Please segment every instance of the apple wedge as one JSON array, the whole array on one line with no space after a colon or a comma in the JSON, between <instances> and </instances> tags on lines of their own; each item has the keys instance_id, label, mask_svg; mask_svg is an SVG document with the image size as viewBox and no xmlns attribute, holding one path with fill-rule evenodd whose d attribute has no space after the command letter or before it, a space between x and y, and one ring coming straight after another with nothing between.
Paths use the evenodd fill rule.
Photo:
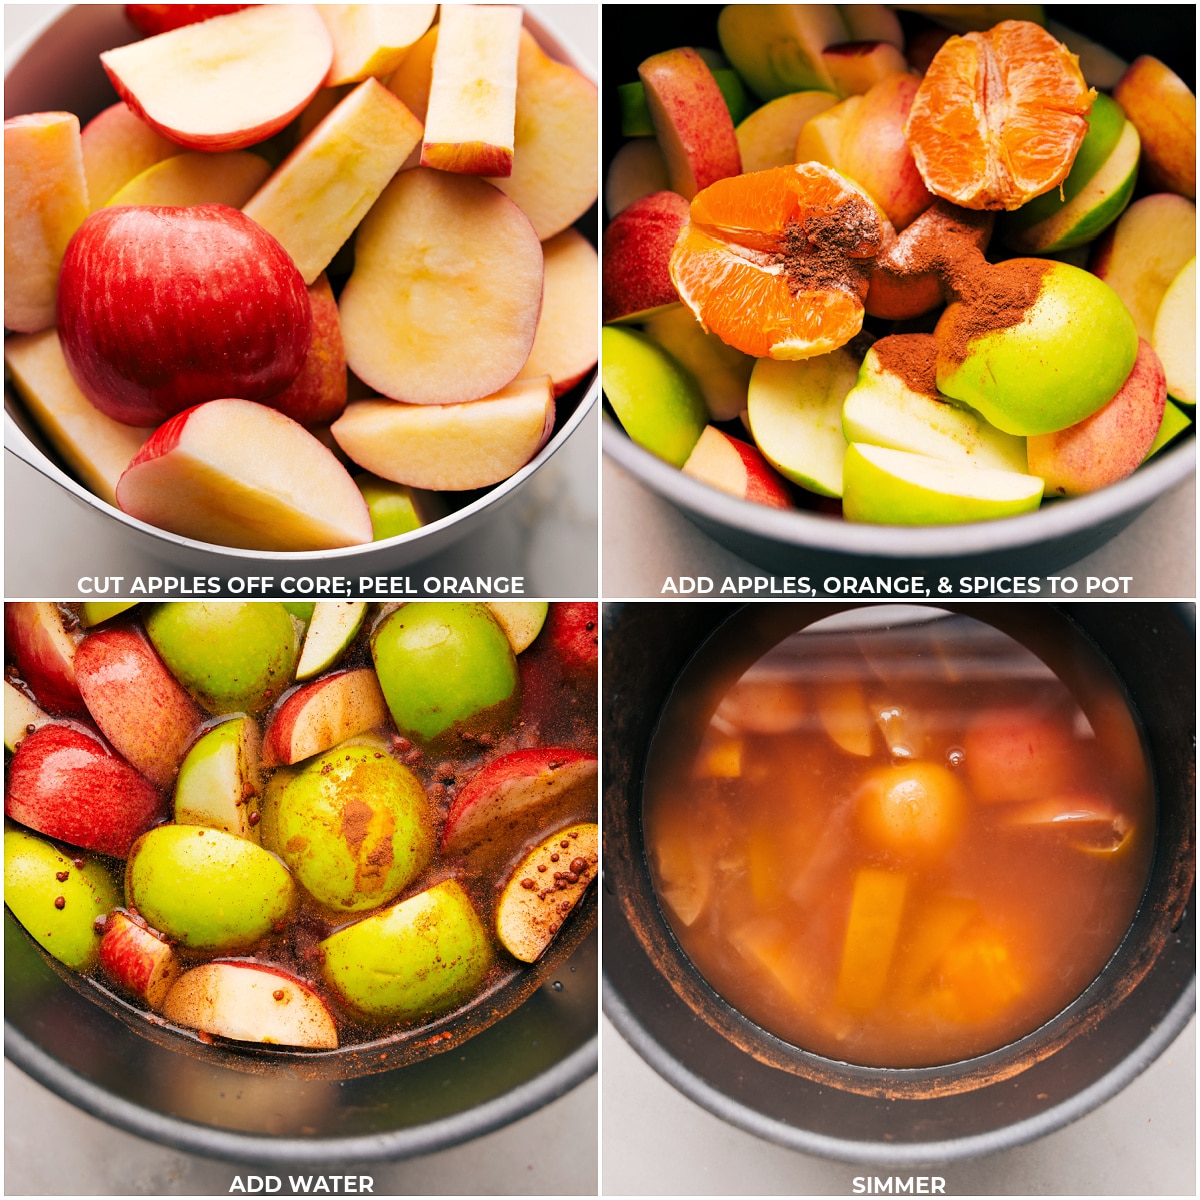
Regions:
<instances>
[{"instance_id":1,"label":"apple wedge","mask_svg":"<svg viewBox=\"0 0 1200 1200\"><path fill-rule=\"evenodd\" d=\"M795 152L798 135L809 120L837 104L837 96L828 91L812 89L790 93L773 99L748 115L735 129L744 173L752 172L790 164L796 161Z\"/></svg>"},{"instance_id":2,"label":"apple wedge","mask_svg":"<svg viewBox=\"0 0 1200 1200\"><path fill-rule=\"evenodd\" d=\"M8 751L13 753L24 738L43 725L50 723L53 719L47 714L24 692L5 679L4 684L4 747Z\"/></svg>"},{"instance_id":3,"label":"apple wedge","mask_svg":"<svg viewBox=\"0 0 1200 1200\"><path fill-rule=\"evenodd\" d=\"M454 4L442 7L433 65L421 160L421 166L464 174L506 177L511 174L514 154L518 51L522 17L519 6Z\"/></svg>"},{"instance_id":4,"label":"apple wedge","mask_svg":"<svg viewBox=\"0 0 1200 1200\"><path fill-rule=\"evenodd\" d=\"M476 178L419 168L400 173L388 186L356 231L355 267L340 296L339 308L348 364L353 373L380 394L411 404L452 404L481 399L501 389L514 378L528 359L540 314L544 272L542 248L533 227L515 204L490 184Z\"/></svg>"},{"instance_id":5,"label":"apple wedge","mask_svg":"<svg viewBox=\"0 0 1200 1200\"><path fill-rule=\"evenodd\" d=\"M437 41L439 26L435 24L409 49L401 63L385 82L385 86L402 101L418 120L424 123L427 112L434 57Z\"/></svg>"},{"instance_id":6,"label":"apple wedge","mask_svg":"<svg viewBox=\"0 0 1200 1200\"><path fill-rule=\"evenodd\" d=\"M664 190L641 198L628 205L615 217L604 233L602 257L603 320L605 324L614 322L641 323L659 313L680 306L680 297L670 274L671 255L679 235L689 218L689 204L676 191Z\"/></svg>"},{"instance_id":7,"label":"apple wedge","mask_svg":"<svg viewBox=\"0 0 1200 1200\"><path fill-rule=\"evenodd\" d=\"M120 101L101 112L83 127L81 133L81 148L91 210L102 207L117 190L156 163L179 154L180 147L150 127L124 103Z\"/></svg>"},{"instance_id":8,"label":"apple wedge","mask_svg":"<svg viewBox=\"0 0 1200 1200\"><path fill-rule=\"evenodd\" d=\"M527 379L550 375L556 399L580 382L597 363L597 328L600 304L598 258L595 247L574 228L564 230L543 244L545 277L542 308L530 356L516 378Z\"/></svg>"},{"instance_id":9,"label":"apple wedge","mask_svg":"<svg viewBox=\"0 0 1200 1200\"><path fill-rule=\"evenodd\" d=\"M869 757L874 751L874 722L861 685L853 680L831 680L818 687L816 698L817 715L822 727L833 742L842 750L857 757Z\"/></svg>"},{"instance_id":10,"label":"apple wedge","mask_svg":"<svg viewBox=\"0 0 1200 1200\"><path fill-rule=\"evenodd\" d=\"M1164 294L1155 320L1152 343L1165 371L1168 392L1177 402L1195 406L1196 400L1196 261L1194 256L1181 270Z\"/></svg>"},{"instance_id":11,"label":"apple wedge","mask_svg":"<svg viewBox=\"0 0 1200 1200\"><path fill-rule=\"evenodd\" d=\"M528 31L521 29L518 59L514 156L511 174L490 180L519 206L543 241L562 231L584 214L597 199L599 183L597 147L599 123L597 86L573 68L548 57Z\"/></svg>"},{"instance_id":12,"label":"apple wedge","mask_svg":"<svg viewBox=\"0 0 1200 1200\"><path fill-rule=\"evenodd\" d=\"M1153 189L1162 189L1195 199L1196 193L1196 97L1184 81L1162 62L1150 55L1141 55L1133 61L1113 89L1113 98L1124 110L1140 136L1143 150L1145 184Z\"/></svg>"},{"instance_id":13,"label":"apple wedge","mask_svg":"<svg viewBox=\"0 0 1200 1200\"><path fill-rule=\"evenodd\" d=\"M335 665L350 646L365 620L367 605L362 602L317 601L306 629L304 640L295 674L296 680L306 680Z\"/></svg>"},{"instance_id":14,"label":"apple wedge","mask_svg":"<svg viewBox=\"0 0 1200 1200\"><path fill-rule=\"evenodd\" d=\"M291 256L309 286L323 272L421 138L421 124L390 91L372 77L353 90L306 137L244 206L243 211L273 235Z\"/></svg>"},{"instance_id":15,"label":"apple wedge","mask_svg":"<svg viewBox=\"0 0 1200 1200\"><path fill-rule=\"evenodd\" d=\"M62 610L54 602L12 602L4 605L5 653L15 657L20 677L31 690L39 704L53 714L82 714L87 711L78 688L74 664L79 638L64 625Z\"/></svg>"},{"instance_id":16,"label":"apple wedge","mask_svg":"<svg viewBox=\"0 0 1200 1200\"><path fill-rule=\"evenodd\" d=\"M532 963L542 955L598 874L599 829L595 823L582 823L559 831L540 844L522 860L505 885L496 909L496 932L501 945L519 961Z\"/></svg>"},{"instance_id":17,"label":"apple wedge","mask_svg":"<svg viewBox=\"0 0 1200 1200\"><path fill-rule=\"evenodd\" d=\"M429 515L417 501L426 494L363 471L354 478L368 505L375 542L410 533L438 517Z\"/></svg>"},{"instance_id":18,"label":"apple wedge","mask_svg":"<svg viewBox=\"0 0 1200 1200\"><path fill-rule=\"evenodd\" d=\"M354 482L332 453L297 423L263 405L237 399L221 399L187 409L164 423L138 453L117 484L117 503L125 513L151 524L197 540L249 549L301 551L364 544L373 538L366 503Z\"/></svg>"},{"instance_id":19,"label":"apple wedge","mask_svg":"<svg viewBox=\"0 0 1200 1200\"><path fill-rule=\"evenodd\" d=\"M1155 455L1191 427L1193 423L1188 415L1168 398L1164 408L1163 419L1155 438L1146 456L1147 459Z\"/></svg>"},{"instance_id":20,"label":"apple wedge","mask_svg":"<svg viewBox=\"0 0 1200 1200\"><path fill-rule=\"evenodd\" d=\"M436 4L378 4L333 5L324 4L316 6L332 37L334 50L333 60L326 86L338 86L388 74L397 69L412 45L420 39L430 27L437 11Z\"/></svg>"},{"instance_id":21,"label":"apple wedge","mask_svg":"<svg viewBox=\"0 0 1200 1200\"><path fill-rule=\"evenodd\" d=\"M100 62L120 97L150 126L186 149L212 151L244 149L277 133L302 111L324 82L332 62L334 46L315 7L307 5L257 5L101 53Z\"/></svg>"},{"instance_id":22,"label":"apple wedge","mask_svg":"<svg viewBox=\"0 0 1200 1200\"><path fill-rule=\"evenodd\" d=\"M173 802L174 820L177 825L198 825L216 829L255 842L259 842L257 798L261 790L261 736L253 717L238 716L221 722L197 739L182 762L176 779Z\"/></svg>"},{"instance_id":23,"label":"apple wedge","mask_svg":"<svg viewBox=\"0 0 1200 1200\"><path fill-rule=\"evenodd\" d=\"M107 975L124 989L143 1001L153 1010L161 1011L168 992L183 972L182 960L172 946L160 935L123 909L114 909L104 922L104 930L99 949L100 963Z\"/></svg>"},{"instance_id":24,"label":"apple wedge","mask_svg":"<svg viewBox=\"0 0 1200 1200\"><path fill-rule=\"evenodd\" d=\"M531 460L549 438L554 426L555 404L549 375L536 379L517 380L490 397L468 403L439 406L401 404L388 400L368 400L351 403L332 427L333 435L346 454L358 465L380 477L411 486L439 491L462 491L491 486L508 478Z\"/></svg>"},{"instance_id":25,"label":"apple wedge","mask_svg":"<svg viewBox=\"0 0 1200 1200\"><path fill-rule=\"evenodd\" d=\"M450 809L442 835L442 847L446 853L463 854L486 842L494 842L534 821L542 828L557 815L594 805L598 776L597 757L563 747L543 747L512 752L491 762L464 785Z\"/></svg>"},{"instance_id":26,"label":"apple wedge","mask_svg":"<svg viewBox=\"0 0 1200 1200\"><path fill-rule=\"evenodd\" d=\"M792 503L787 491L759 451L754 447L731 437L710 424L705 429L682 468L684 473L702 482L745 500L778 508L792 508Z\"/></svg>"},{"instance_id":27,"label":"apple wedge","mask_svg":"<svg viewBox=\"0 0 1200 1200\"><path fill-rule=\"evenodd\" d=\"M251 198L271 173L270 163L260 155L247 151L228 151L211 154L188 152L158 161L117 190L103 206L144 205L183 207L199 204L217 203L239 208Z\"/></svg>"},{"instance_id":28,"label":"apple wedge","mask_svg":"<svg viewBox=\"0 0 1200 1200\"><path fill-rule=\"evenodd\" d=\"M159 657L142 631L118 625L90 632L76 650L75 673L80 692L93 719L110 743L133 767L158 787L168 788L200 723L202 714Z\"/></svg>"},{"instance_id":29,"label":"apple wedge","mask_svg":"<svg viewBox=\"0 0 1200 1200\"><path fill-rule=\"evenodd\" d=\"M263 740L263 761L266 766L291 765L332 749L348 739L387 725L388 710L374 670L365 667L336 672L304 685L289 694L272 717Z\"/></svg>"},{"instance_id":30,"label":"apple wedge","mask_svg":"<svg viewBox=\"0 0 1200 1200\"><path fill-rule=\"evenodd\" d=\"M605 181L604 199L606 212L610 221L632 203L652 193L669 190L669 182L665 161L654 138L634 138L622 145L610 162Z\"/></svg>"},{"instance_id":31,"label":"apple wedge","mask_svg":"<svg viewBox=\"0 0 1200 1200\"><path fill-rule=\"evenodd\" d=\"M78 119L70 113L52 112L11 117L4 122L4 328L30 334L54 325L59 270L69 241L90 210Z\"/></svg>"},{"instance_id":32,"label":"apple wedge","mask_svg":"<svg viewBox=\"0 0 1200 1200\"><path fill-rule=\"evenodd\" d=\"M117 481L154 429L123 424L100 412L80 390L66 364L57 330L52 328L34 334L12 335L4 341L4 356L12 381L30 415L72 472L100 499L115 506Z\"/></svg>"},{"instance_id":33,"label":"apple wedge","mask_svg":"<svg viewBox=\"0 0 1200 1200\"><path fill-rule=\"evenodd\" d=\"M186 971L170 989L163 1004L163 1016L176 1024L233 1040L320 1049L335 1049L338 1044L336 1025L322 998L301 980L276 967L250 962L214 961Z\"/></svg>"},{"instance_id":34,"label":"apple wedge","mask_svg":"<svg viewBox=\"0 0 1200 1200\"><path fill-rule=\"evenodd\" d=\"M81 618L83 626L89 629L110 619L136 606L138 601L84 601L81 607Z\"/></svg>"},{"instance_id":35,"label":"apple wedge","mask_svg":"<svg viewBox=\"0 0 1200 1200\"><path fill-rule=\"evenodd\" d=\"M543 601L532 602L489 602L487 606L506 634L514 654L519 655L535 640L544 625L549 605Z\"/></svg>"},{"instance_id":36,"label":"apple wedge","mask_svg":"<svg viewBox=\"0 0 1200 1200\"><path fill-rule=\"evenodd\" d=\"M680 304L652 314L644 323L644 332L669 353L690 372L700 389L710 417L715 422L734 420L747 409L749 380L756 360L724 342L714 334L707 332L689 309Z\"/></svg>"}]
</instances>

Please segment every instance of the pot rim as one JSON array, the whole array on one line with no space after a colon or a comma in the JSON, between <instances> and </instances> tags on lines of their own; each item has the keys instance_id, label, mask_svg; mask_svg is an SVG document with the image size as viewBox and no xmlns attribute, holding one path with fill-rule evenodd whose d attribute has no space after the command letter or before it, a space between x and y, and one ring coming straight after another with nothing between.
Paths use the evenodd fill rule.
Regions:
<instances>
[{"instance_id":1,"label":"pot rim","mask_svg":"<svg viewBox=\"0 0 1200 1200\"><path fill-rule=\"evenodd\" d=\"M271 1135L252 1135L220 1130L156 1112L117 1096L70 1070L6 1020L4 1028L4 1056L53 1093L101 1120L153 1142L188 1152L226 1160L279 1166L328 1164L333 1161L375 1161L406 1158L449 1148L513 1123L562 1096L596 1072L598 1056L597 1034L555 1064L533 1078L481 1104L429 1123L367 1136L343 1138L282 1138Z\"/></svg>"}]
</instances>

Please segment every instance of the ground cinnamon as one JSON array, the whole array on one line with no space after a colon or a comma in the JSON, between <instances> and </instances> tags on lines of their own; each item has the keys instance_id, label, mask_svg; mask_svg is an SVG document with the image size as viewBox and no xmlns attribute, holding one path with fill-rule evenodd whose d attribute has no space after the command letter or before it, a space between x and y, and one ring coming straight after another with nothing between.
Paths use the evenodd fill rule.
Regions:
<instances>
[{"instance_id":1,"label":"ground cinnamon","mask_svg":"<svg viewBox=\"0 0 1200 1200\"><path fill-rule=\"evenodd\" d=\"M967 358L972 340L985 334L1018 325L1035 303L1040 293L1044 276L1054 264L1051 260L1026 258L1008 260L999 265L983 264L961 279L958 290L960 301L953 309L950 321L943 318L938 327L939 352L944 361L957 366Z\"/></svg>"},{"instance_id":2,"label":"ground cinnamon","mask_svg":"<svg viewBox=\"0 0 1200 1200\"><path fill-rule=\"evenodd\" d=\"M788 222L781 235L782 247L775 258L784 268L791 294L840 290L865 298L870 281L871 263L881 247L882 225L873 207L861 197L852 196L832 206L811 209L800 219Z\"/></svg>"},{"instance_id":3,"label":"ground cinnamon","mask_svg":"<svg viewBox=\"0 0 1200 1200\"><path fill-rule=\"evenodd\" d=\"M937 339L931 334L895 334L878 339L873 346L877 361L884 370L898 377L911 390L919 394L933 398L939 398L936 381Z\"/></svg>"}]
</instances>

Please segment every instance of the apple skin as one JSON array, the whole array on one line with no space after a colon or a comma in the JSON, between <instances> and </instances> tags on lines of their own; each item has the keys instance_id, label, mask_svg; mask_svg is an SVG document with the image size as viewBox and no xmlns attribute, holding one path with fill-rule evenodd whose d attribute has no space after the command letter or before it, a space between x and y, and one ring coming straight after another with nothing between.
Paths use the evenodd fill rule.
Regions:
<instances>
[{"instance_id":1,"label":"apple skin","mask_svg":"<svg viewBox=\"0 0 1200 1200\"><path fill-rule=\"evenodd\" d=\"M689 204L674 191L660 191L634 201L618 214L605 231L602 254L603 319L605 323L616 321L641 321L661 309L681 303L669 271L670 256L680 231L688 221Z\"/></svg>"},{"instance_id":2,"label":"apple skin","mask_svg":"<svg viewBox=\"0 0 1200 1200\"><path fill-rule=\"evenodd\" d=\"M261 735L254 718L238 716L210 727L193 743L181 765L175 782L173 802L174 821L178 825L203 825L258 842L258 798L261 787Z\"/></svg>"},{"instance_id":3,"label":"apple skin","mask_svg":"<svg viewBox=\"0 0 1200 1200\"><path fill-rule=\"evenodd\" d=\"M1157 355L1145 339L1139 339L1137 358L1128 378L1110 402L1084 421L1057 432L1028 438L1029 472L1044 479L1047 495L1074 496L1098 490L1129 476L1146 457L1162 423L1167 397L1166 375Z\"/></svg>"},{"instance_id":4,"label":"apple skin","mask_svg":"<svg viewBox=\"0 0 1200 1200\"><path fill-rule=\"evenodd\" d=\"M328 674L298 688L287 696L273 714L263 740L264 766L290 765L330 750L347 739L387 724L388 711L374 671L369 668L353 668Z\"/></svg>"},{"instance_id":5,"label":"apple skin","mask_svg":"<svg viewBox=\"0 0 1200 1200\"><path fill-rule=\"evenodd\" d=\"M168 815L164 799L148 782L82 724L46 724L22 740L11 762L5 805L6 815L39 832L81 848L124 858L137 838Z\"/></svg>"},{"instance_id":6,"label":"apple skin","mask_svg":"<svg viewBox=\"0 0 1200 1200\"><path fill-rule=\"evenodd\" d=\"M792 508L791 500L785 488L760 452L753 446L731 437L713 426L707 426L682 469L685 474L737 497L752 502L783 509Z\"/></svg>"},{"instance_id":7,"label":"apple skin","mask_svg":"<svg viewBox=\"0 0 1200 1200\"><path fill-rule=\"evenodd\" d=\"M137 770L159 788L169 788L200 723L201 714L184 689L176 681L140 630L121 626L111 626L88 634L76 652L76 679L93 720L116 750Z\"/></svg>"},{"instance_id":8,"label":"apple skin","mask_svg":"<svg viewBox=\"0 0 1200 1200\"><path fill-rule=\"evenodd\" d=\"M605 209L610 220L614 218L634 201L656 192L670 190L665 161L656 141L651 138L634 138L624 143L612 158L605 179L604 193Z\"/></svg>"},{"instance_id":9,"label":"apple skin","mask_svg":"<svg viewBox=\"0 0 1200 1200\"><path fill-rule=\"evenodd\" d=\"M934 334L938 338L937 385L942 393L975 409L1001 431L1024 436L1048 433L1076 424L1108 403L1127 378L1137 356L1138 336L1132 318L1114 291L1088 272L1064 263L1051 263L1043 272L1036 298L1017 324L970 338L966 357L959 362L950 351L963 323L972 320L969 301L952 302L941 316ZM990 268L991 292L1000 288L1001 273L1012 278L1032 262L1042 269L1049 260L1009 259Z\"/></svg>"},{"instance_id":10,"label":"apple skin","mask_svg":"<svg viewBox=\"0 0 1200 1200\"><path fill-rule=\"evenodd\" d=\"M20 676L29 687L42 708L55 715L83 714L87 711L75 677L74 662L78 639L64 627L62 611L53 602L10 602L5 605L5 640L7 653L15 656Z\"/></svg>"},{"instance_id":11,"label":"apple skin","mask_svg":"<svg viewBox=\"0 0 1200 1200\"><path fill-rule=\"evenodd\" d=\"M1017 708L996 708L984 709L972 720L963 740L967 778L976 799L985 804L1018 802L1046 797L1069 787L1073 754L1071 731L1065 721L1056 714Z\"/></svg>"},{"instance_id":12,"label":"apple skin","mask_svg":"<svg viewBox=\"0 0 1200 1200\"><path fill-rule=\"evenodd\" d=\"M97 861L86 861L79 865L59 848L23 830L9 829L4 833L4 881L5 903L24 928L48 953L75 971L89 971L98 961L100 940L93 923L120 903L119 891L103 865ZM55 902L61 897L62 907Z\"/></svg>"},{"instance_id":13,"label":"apple skin","mask_svg":"<svg viewBox=\"0 0 1200 1200\"><path fill-rule=\"evenodd\" d=\"M101 412L128 425L154 425L193 405L226 396L259 401L280 391L298 376L309 349L313 324L310 300L298 270L276 240L237 210L221 205L200 205L189 208L107 208L90 215L67 246L58 290L58 326L68 366L81 389Z\"/></svg>"},{"instance_id":14,"label":"apple skin","mask_svg":"<svg viewBox=\"0 0 1200 1200\"><path fill-rule=\"evenodd\" d=\"M119 907L108 915L99 949L100 962L106 973L123 988L143 1001L156 1011L161 1011L167 993L183 969L181 961L172 946L158 934Z\"/></svg>"},{"instance_id":15,"label":"apple skin","mask_svg":"<svg viewBox=\"0 0 1200 1200\"><path fill-rule=\"evenodd\" d=\"M138 117L122 102L118 101L88 122L81 130L81 146L90 207L93 211L101 207L122 187L155 163L179 154L182 148L154 130Z\"/></svg>"},{"instance_id":16,"label":"apple skin","mask_svg":"<svg viewBox=\"0 0 1200 1200\"><path fill-rule=\"evenodd\" d=\"M247 5L199 4L130 4L124 6L126 16L140 33L149 37L214 17L242 10L251 6Z\"/></svg>"},{"instance_id":17,"label":"apple skin","mask_svg":"<svg viewBox=\"0 0 1200 1200\"><path fill-rule=\"evenodd\" d=\"M545 636L565 672L585 679L594 677L598 668L599 621L597 604L593 602L565 602L551 605L545 627Z\"/></svg>"},{"instance_id":18,"label":"apple skin","mask_svg":"<svg viewBox=\"0 0 1200 1200\"><path fill-rule=\"evenodd\" d=\"M1134 60L1114 88L1113 95L1137 130L1142 142L1145 183L1151 190L1166 190L1194 199L1196 194L1196 98L1184 82L1158 59L1144 54Z\"/></svg>"}]
</instances>

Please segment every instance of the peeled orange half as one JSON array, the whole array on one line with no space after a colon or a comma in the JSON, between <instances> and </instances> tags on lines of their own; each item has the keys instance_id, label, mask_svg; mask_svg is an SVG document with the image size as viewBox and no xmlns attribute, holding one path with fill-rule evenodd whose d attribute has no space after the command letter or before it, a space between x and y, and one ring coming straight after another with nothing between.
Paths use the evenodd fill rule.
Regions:
<instances>
[{"instance_id":1,"label":"peeled orange half","mask_svg":"<svg viewBox=\"0 0 1200 1200\"><path fill-rule=\"evenodd\" d=\"M936 195L968 209L1013 210L1065 180L1087 129L1087 117L1096 93L1086 85L1075 55L1042 28L1028 21L1004 21L987 31L949 38L933 59L916 94L904 131L924 184Z\"/></svg>"},{"instance_id":2,"label":"peeled orange half","mask_svg":"<svg viewBox=\"0 0 1200 1200\"><path fill-rule=\"evenodd\" d=\"M670 274L681 299L705 327L733 347L758 358L799 359L825 354L847 343L861 328L871 263L884 241L884 221L866 193L831 169L811 162L721 179L696 195L670 258Z\"/></svg>"}]
</instances>

